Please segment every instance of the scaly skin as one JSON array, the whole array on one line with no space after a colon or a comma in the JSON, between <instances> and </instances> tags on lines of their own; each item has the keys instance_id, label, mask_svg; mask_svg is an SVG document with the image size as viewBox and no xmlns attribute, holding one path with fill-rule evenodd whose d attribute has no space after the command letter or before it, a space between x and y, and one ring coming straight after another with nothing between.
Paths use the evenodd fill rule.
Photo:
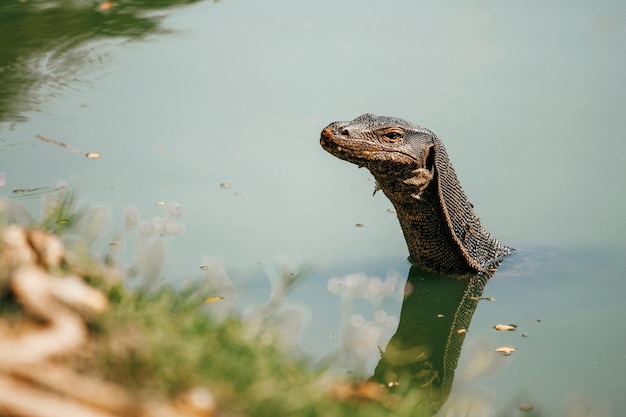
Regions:
<instances>
[{"instance_id":1,"label":"scaly skin","mask_svg":"<svg viewBox=\"0 0 626 417\"><path fill-rule=\"evenodd\" d=\"M395 207L409 251L412 262L438 272L461 275L493 270L502 257L512 252L511 248L504 246L484 229L462 189L442 143L432 131L397 118L365 114L352 121L332 123L322 130L320 142L323 148L334 156L370 170L377 182L377 189L381 189Z\"/></svg>"}]
</instances>

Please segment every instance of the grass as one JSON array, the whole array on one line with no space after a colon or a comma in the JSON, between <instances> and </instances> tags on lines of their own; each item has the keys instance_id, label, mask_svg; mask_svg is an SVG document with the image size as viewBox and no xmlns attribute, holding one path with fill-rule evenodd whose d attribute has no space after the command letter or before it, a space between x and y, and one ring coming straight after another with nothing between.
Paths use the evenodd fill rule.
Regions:
<instances>
[{"instance_id":1,"label":"grass","mask_svg":"<svg viewBox=\"0 0 626 417\"><path fill-rule=\"evenodd\" d=\"M45 217L32 228L43 228L60 237L66 244L66 261L61 268L80 275L91 285L103 292L109 300L109 310L89 322L89 341L83 348L63 359L66 364L81 373L122 386L136 398L159 398L174 402L183 393L197 387L206 387L215 398L219 415L231 416L378 416L393 412L396 416L429 415L428 411L420 408L422 393L410 392L402 396L388 392L378 385L373 391L353 389L350 381L340 380L326 369L315 368L307 359L286 353L278 342L278 329L271 324L272 308L263 309L263 326L251 325L235 313L222 320L214 318L204 300L212 294L209 287L199 282L182 289L174 289L168 286L146 289L130 289L123 280L111 280L105 265L93 257L81 242L75 229L85 211L76 209L75 198L68 192L59 193L56 201L48 201L43 213ZM5 289L0 288L1 320L19 320L19 305ZM285 276L284 285L293 285L293 276ZM0 279L0 285L6 286L8 279ZM277 306L274 299L269 305Z\"/></svg>"},{"instance_id":2,"label":"grass","mask_svg":"<svg viewBox=\"0 0 626 417\"><path fill-rule=\"evenodd\" d=\"M250 326L237 316L233 315L221 322L214 321L203 307L203 300L210 292L198 285L180 291L165 287L151 292L132 292L118 284L106 289L111 304L109 312L93 324L93 333L83 365L85 371L95 374L106 380L122 384L140 395L155 393L173 398L197 386L204 386L214 394L221 410L227 415L266 416L339 416L343 415L378 416L394 410L395 415L416 415L420 396L415 393L404 398L386 395L378 398L383 401L339 400L330 394L335 387L343 384L324 369L315 369L307 360L286 355L277 342L277 331L268 324L259 330Z\"/></svg>"}]
</instances>

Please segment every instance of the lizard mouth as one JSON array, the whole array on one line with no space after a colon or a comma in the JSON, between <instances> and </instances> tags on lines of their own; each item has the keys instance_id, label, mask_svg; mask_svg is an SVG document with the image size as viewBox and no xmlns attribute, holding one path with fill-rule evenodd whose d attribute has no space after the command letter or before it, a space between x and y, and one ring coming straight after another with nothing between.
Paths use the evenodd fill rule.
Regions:
<instances>
[{"instance_id":1,"label":"lizard mouth","mask_svg":"<svg viewBox=\"0 0 626 417\"><path fill-rule=\"evenodd\" d=\"M344 137L343 135L337 134L331 129L327 127L321 131L320 144L326 151L339 158L361 166L366 166L377 161L386 160L392 160L398 163L405 164L411 164L416 162L413 156L397 150L389 149L381 145L377 145L368 141Z\"/></svg>"},{"instance_id":2,"label":"lizard mouth","mask_svg":"<svg viewBox=\"0 0 626 417\"><path fill-rule=\"evenodd\" d=\"M322 129L320 140L320 144L326 151L339 158L354 163L359 164L360 161L365 161L369 159L368 156L373 152L360 148L356 142L352 139L346 139L341 136L336 134L329 128Z\"/></svg>"},{"instance_id":3,"label":"lizard mouth","mask_svg":"<svg viewBox=\"0 0 626 417\"><path fill-rule=\"evenodd\" d=\"M330 153L342 159L347 159L350 157L357 159L368 159L368 156L374 153L384 151L384 150L375 146L368 142L352 138L348 139L339 134L335 134L329 127L322 130L320 141L321 146Z\"/></svg>"}]
</instances>

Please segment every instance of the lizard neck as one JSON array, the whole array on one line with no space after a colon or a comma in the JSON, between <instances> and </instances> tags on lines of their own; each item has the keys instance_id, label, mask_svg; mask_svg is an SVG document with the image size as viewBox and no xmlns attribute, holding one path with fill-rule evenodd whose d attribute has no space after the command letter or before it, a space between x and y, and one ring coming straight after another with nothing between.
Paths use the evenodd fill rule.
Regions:
<instances>
[{"instance_id":1,"label":"lizard neck","mask_svg":"<svg viewBox=\"0 0 626 417\"><path fill-rule=\"evenodd\" d=\"M439 272L459 274L475 273L487 259L481 259L480 254L474 254L473 245L491 247L498 242L494 239L482 228L477 217L473 217L475 224L468 223L468 229L467 234L475 235L479 240L473 239L466 242L459 239L450 228L441 204L436 183L423 172L416 172L411 171L400 176L397 172L392 175L375 174L378 186L393 204L407 244L411 262L422 265ZM443 270L442 265L447 266Z\"/></svg>"}]
</instances>

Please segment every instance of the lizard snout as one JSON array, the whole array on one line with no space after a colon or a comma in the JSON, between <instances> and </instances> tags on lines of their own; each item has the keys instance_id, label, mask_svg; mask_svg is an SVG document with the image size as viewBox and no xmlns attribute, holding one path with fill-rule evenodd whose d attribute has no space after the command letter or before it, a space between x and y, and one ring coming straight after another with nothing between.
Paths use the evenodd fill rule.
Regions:
<instances>
[{"instance_id":1,"label":"lizard snout","mask_svg":"<svg viewBox=\"0 0 626 417\"><path fill-rule=\"evenodd\" d=\"M333 138L333 133L331 129L327 128L326 128L322 130L321 135L321 140L322 142L327 141L332 142Z\"/></svg>"}]
</instances>

